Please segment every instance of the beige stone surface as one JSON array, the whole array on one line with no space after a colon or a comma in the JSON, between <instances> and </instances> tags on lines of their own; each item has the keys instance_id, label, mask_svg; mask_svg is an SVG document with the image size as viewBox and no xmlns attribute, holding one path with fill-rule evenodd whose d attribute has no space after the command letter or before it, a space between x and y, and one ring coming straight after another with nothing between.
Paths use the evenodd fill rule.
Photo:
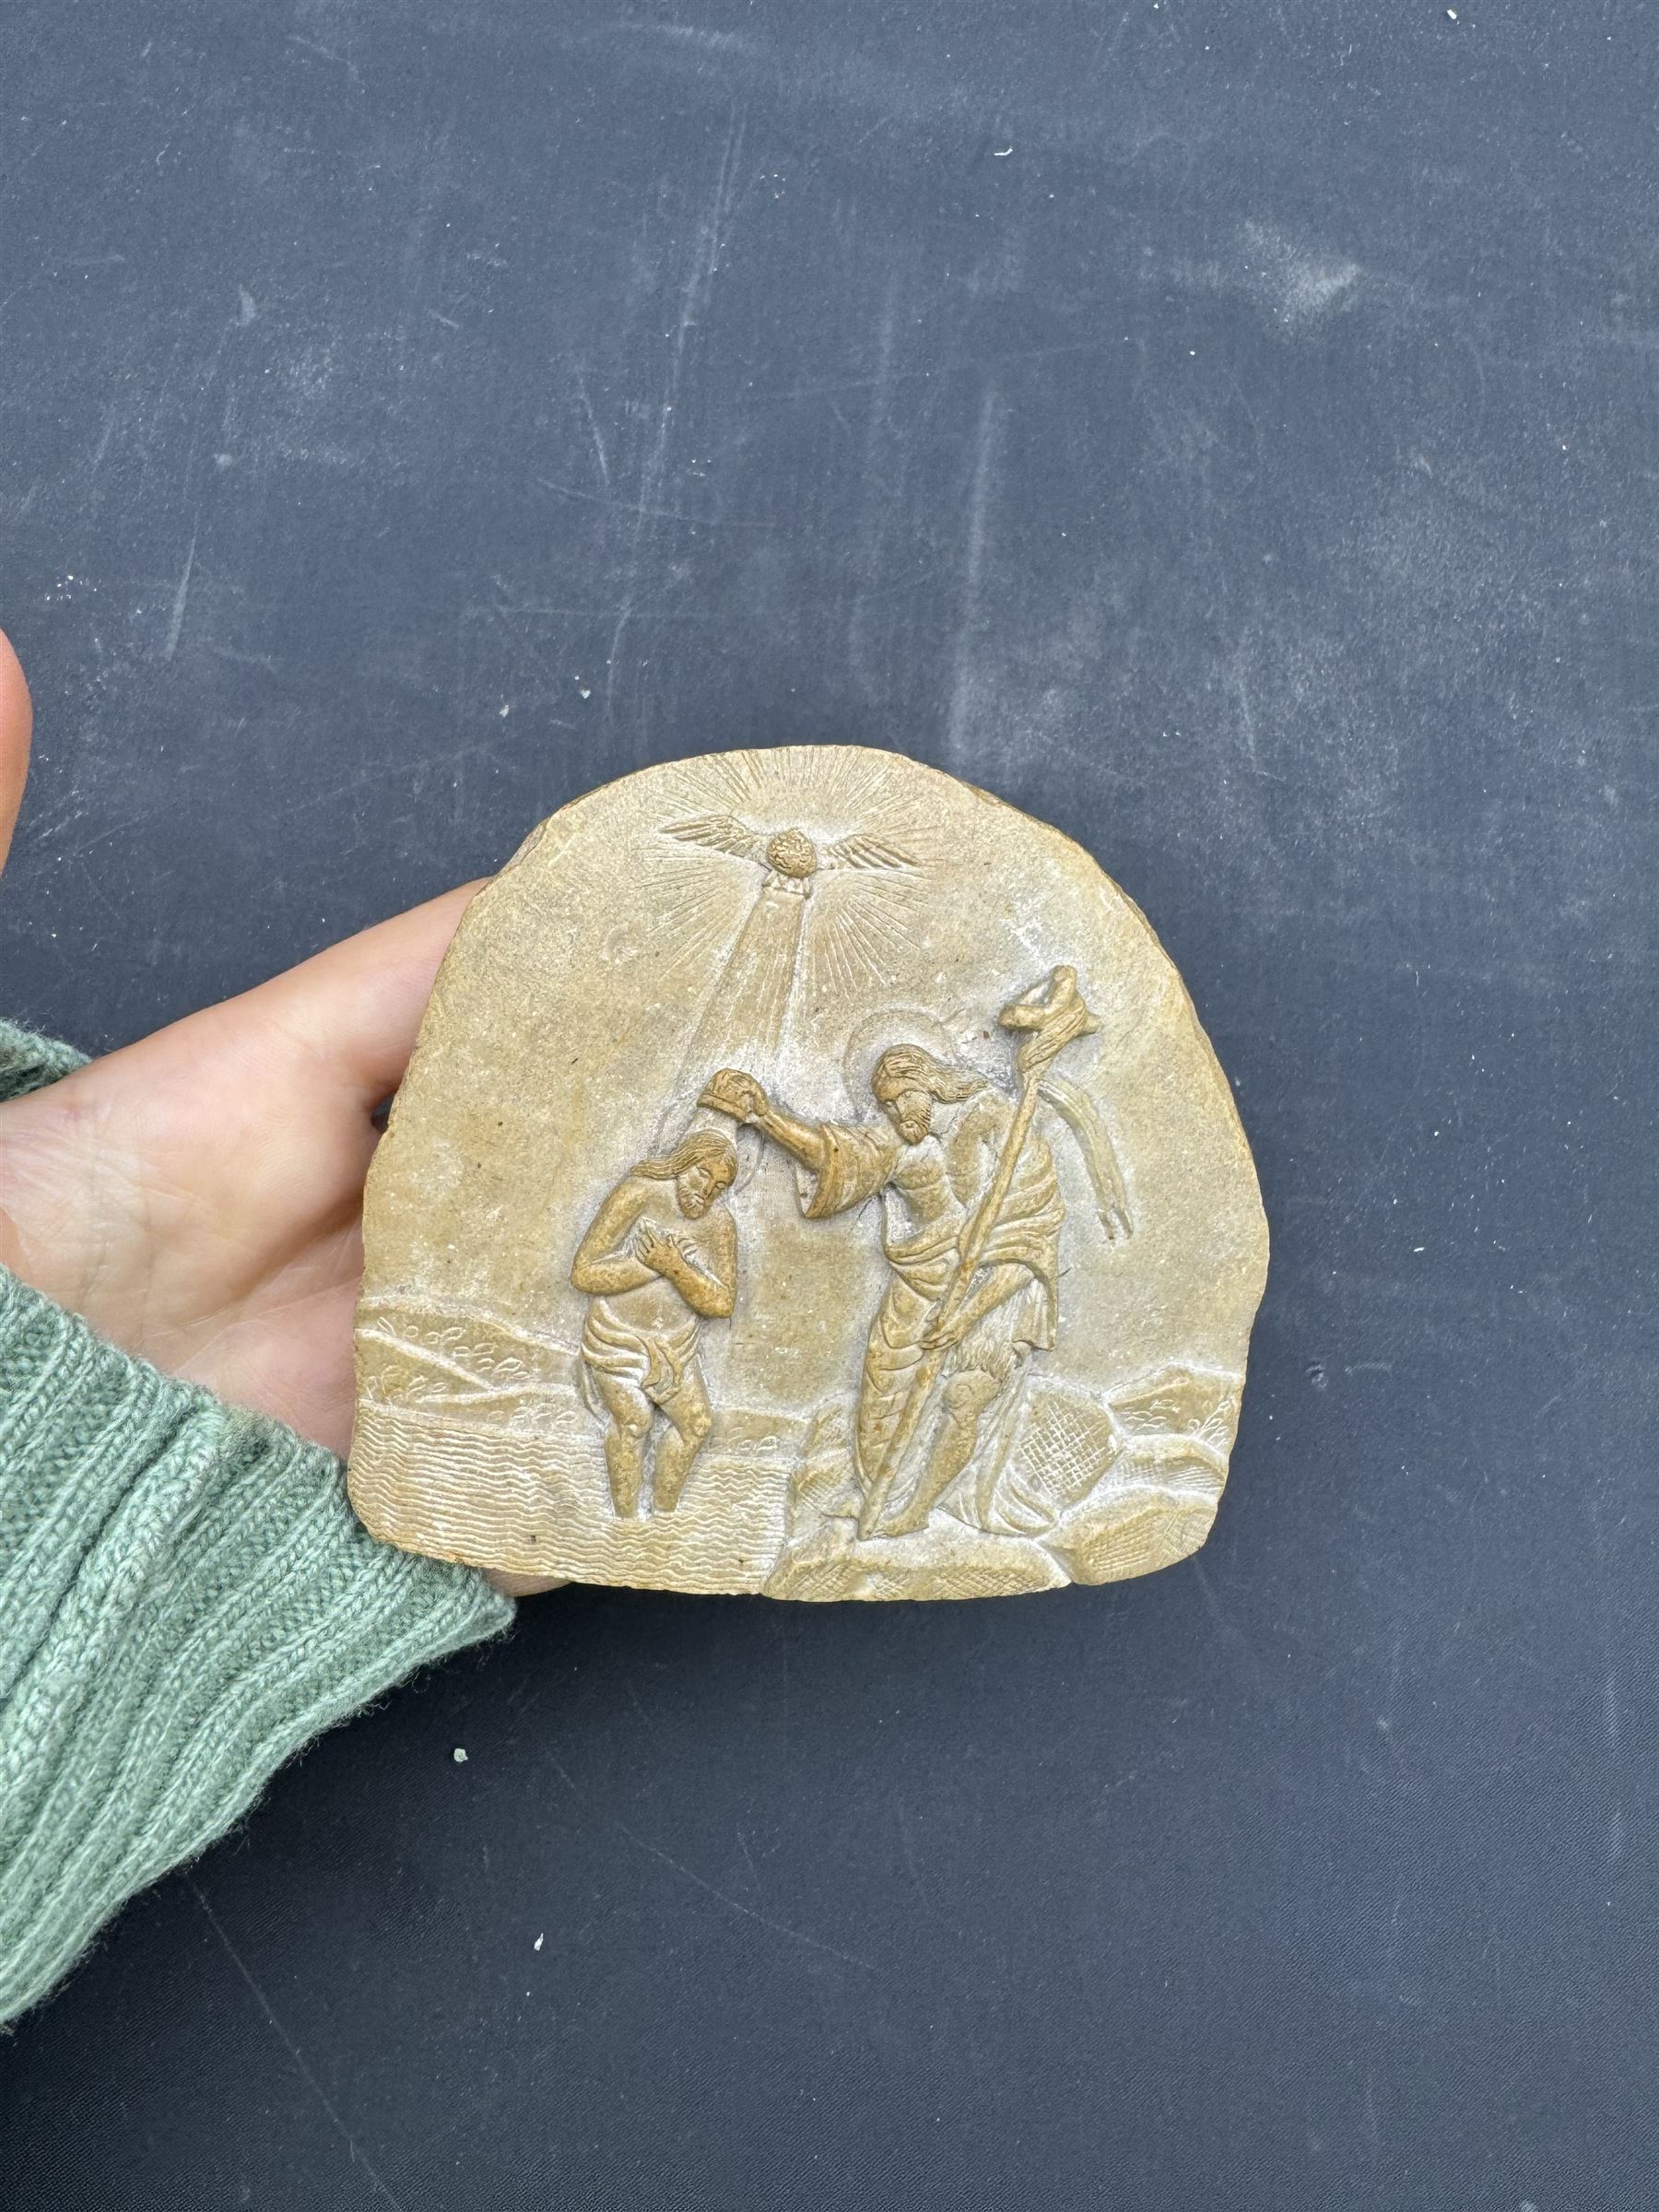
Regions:
<instances>
[{"instance_id":1,"label":"beige stone surface","mask_svg":"<svg viewBox=\"0 0 1659 2212\"><path fill-rule=\"evenodd\" d=\"M1260 1194L1229 1088L1179 977L1137 907L1060 832L903 756L855 747L794 747L707 757L647 770L583 796L541 825L470 908L446 960L369 1182L350 1495L368 1527L401 1547L533 1576L807 1599L969 1596L1113 1580L1172 1563L1204 1542L1223 1488L1268 1246Z\"/></svg>"}]
</instances>

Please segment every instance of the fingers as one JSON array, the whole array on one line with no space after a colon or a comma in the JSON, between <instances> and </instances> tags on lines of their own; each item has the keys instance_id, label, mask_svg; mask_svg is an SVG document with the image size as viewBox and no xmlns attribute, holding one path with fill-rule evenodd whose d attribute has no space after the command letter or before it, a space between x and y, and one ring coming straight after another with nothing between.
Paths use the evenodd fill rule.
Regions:
<instances>
[{"instance_id":1,"label":"fingers","mask_svg":"<svg viewBox=\"0 0 1659 2212\"><path fill-rule=\"evenodd\" d=\"M339 943L243 995L225 1010L255 1029L268 1026L327 1066L329 1074L357 1092L369 1109L394 1091L405 1072L441 960L468 902L481 885L473 882Z\"/></svg>"},{"instance_id":2,"label":"fingers","mask_svg":"<svg viewBox=\"0 0 1659 2212\"><path fill-rule=\"evenodd\" d=\"M30 698L24 674L8 640L0 632L0 868L5 864L22 796L29 759L32 717Z\"/></svg>"}]
</instances>

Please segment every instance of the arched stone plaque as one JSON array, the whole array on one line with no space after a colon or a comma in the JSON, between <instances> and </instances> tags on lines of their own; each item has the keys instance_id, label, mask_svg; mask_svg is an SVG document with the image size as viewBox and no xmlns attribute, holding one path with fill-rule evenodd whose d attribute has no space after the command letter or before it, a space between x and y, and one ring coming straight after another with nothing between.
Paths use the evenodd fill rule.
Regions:
<instances>
[{"instance_id":1,"label":"arched stone plaque","mask_svg":"<svg viewBox=\"0 0 1659 2212\"><path fill-rule=\"evenodd\" d=\"M533 1576L803 1598L966 1596L1112 1580L1172 1563L1205 1540L1223 1486L1267 1251L1257 1181L1227 1084L1180 979L1136 906L1068 839L980 792L899 755L859 748L796 747L706 757L647 770L585 795L544 823L470 907L445 962L368 1185L350 1494L371 1530L406 1547Z\"/></svg>"}]
</instances>

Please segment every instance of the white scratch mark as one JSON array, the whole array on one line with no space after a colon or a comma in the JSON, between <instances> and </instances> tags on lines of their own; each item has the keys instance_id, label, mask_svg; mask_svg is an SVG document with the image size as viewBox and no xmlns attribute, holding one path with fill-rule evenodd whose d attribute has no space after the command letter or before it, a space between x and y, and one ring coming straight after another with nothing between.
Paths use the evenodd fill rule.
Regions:
<instances>
[{"instance_id":1,"label":"white scratch mark","mask_svg":"<svg viewBox=\"0 0 1659 2212\"><path fill-rule=\"evenodd\" d=\"M1230 661L1228 685L1236 699L1245 753L1251 770L1257 774L1265 774L1259 757L1257 724L1251 688L1250 666L1253 640L1247 629L1237 638Z\"/></svg>"},{"instance_id":2,"label":"white scratch mark","mask_svg":"<svg viewBox=\"0 0 1659 2212\"><path fill-rule=\"evenodd\" d=\"M1299 330L1316 323L1351 301L1362 273L1358 262L1309 249L1266 224L1247 221L1243 229L1244 247L1251 258L1244 267L1246 288L1271 310L1282 325Z\"/></svg>"},{"instance_id":3,"label":"white scratch mark","mask_svg":"<svg viewBox=\"0 0 1659 2212\"><path fill-rule=\"evenodd\" d=\"M1265 1687L1262 1670L1248 1637L1224 1612L1213 1588L1203 1562L1195 1558L1188 1561L1218 1638L1239 1654L1257 1688Z\"/></svg>"},{"instance_id":4,"label":"white scratch mark","mask_svg":"<svg viewBox=\"0 0 1659 2212\"><path fill-rule=\"evenodd\" d=\"M1374 2152L1381 2146L1381 2129L1375 2097L1374 2077L1369 2069L1366 2076L1362 2113L1362 2128L1366 2141Z\"/></svg>"},{"instance_id":5,"label":"white scratch mark","mask_svg":"<svg viewBox=\"0 0 1659 2212\"><path fill-rule=\"evenodd\" d=\"M194 525L183 570L175 592L169 629L163 651L163 658L171 662L178 647L184 622L197 539L198 524Z\"/></svg>"},{"instance_id":6,"label":"white scratch mark","mask_svg":"<svg viewBox=\"0 0 1659 2212\"><path fill-rule=\"evenodd\" d=\"M1102 32L1098 41L1093 58L1093 65L1099 67L1113 59L1135 11L1132 8L1125 8L1114 29Z\"/></svg>"},{"instance_id":7,"label":"white scratch mark","mask_svg":"<svg viewBox=\"0 0 1659 2212\"><path fill-rule=\"evenodd\" d=\"M297 34L289 34L287 42L295 47L316 55L333 65L344 68L353 84L360 83L359 72L350 57L340 54L318 41Z\"/></svg>"},{"instance_id":8,"label":"white scratch mark","mask_svg":"<svg viewBox=\"0 0 1659 2212\"><path fill-rule=\"evenodd\" d=\"M777 525L759 519L694 514L681 510L661 506L646 506L639 502L607 497L539 476L533 480L541 487L561 496L617 512L655 520L674 521L709 528L744 528L772 532Z\"/></svg>"},{"instance_id":9,"label":"white scratch mark","mask_svg":"<svg viewBox=\"0 0 1659 2212\"><path fill-rule=\"evenodd\" d=\"M99 468L106 455L112 439L118 414L118 404L112 400L106 410L99 439L91 458L91 466L94 473Z\"/></svg>"},{"instance_id":10,"label":"white scratch mark","mask_svg":"<svg viewBox=\"0 0 1659 2212\"><path fill-rule=\"evenodd\" d=\"M995 385L987 385L981 408L969 502L960 608L954 650L951 691L946 735L947 758L958 759L966 736L972 696L972 642L977 630L987 541L987 522L992 476L999 430L999 402Z\"/></svg>"},{"instance_id":11,"label":"white scratch mark","mask_svg":"<svg viewBox=\"0 0 1659 2212\"><path fill-rule=\"evenodd\" d=\"M916 1861L907 1812L902 1800L895 1797L894 1808L906 1865L918 1904L925 1911L930 1910L929 1901L920 1876Z\"/></svg>"},{"instance_id":12,"label":"white scratch mark","mask_svg":"<svg viewBox=\"0 0 1659 2212\"><path fill-rule=\"evenodd\" d=\"M620 23L614 28L619 32L637 32L707 51L748 55L759 51L757 41L734 31L675 23Z\"/></svg>"},{"instance_id":13,"label":"white scratch mark","mask_svg":"<svg viewBox=\"0 0 1659 2212\"><path fill-rule=\"evenodd\" d=\"M735 1912L805 1947L819 1950L846 1963L872 1972L878 1971L871 1962L845 1952L830 1944L742 1903L618 1820L614 1824L630 1841Z\"/></svg>"},{"instance_id":14,"label":"white scratch mark","mask_svg":"<svg viewBox=\"0 0 1659 2212\"><path fill-rule=\"evenodd\" d=\"M672 345L656 434L641 476L638 512L630 550L629 571L606 659L606 706L607 719L612 715L620 648L634 610L650 510L659 506L667 466L668 443L690 334L702 318L718 268L724 228L731 210L734 178L744 138L746 117L735 114L724 148L708 216L701 226L682 294L680 312Z\"/></svg>"},{"instance_id":15,"label":"white scratch mark","mask_svg":"<svg viewBox=\"0 0 1659 2212\"><path fill-rule=\"evenodd\" d=\"M572 363L572 369L578 392L589 428L602 482L608 493L611 479L607 453L591 402L585 378L580 365Z\"/></svg>"},{"instance_id":16,"label":"white scratch mark","mask_svg":"<svg viewBox=\"0 0 1659 2212\"><path fill-rule=\"evenodd\" d=\"M375 2189L396 2212L405 2212L402 2206L360 2148L345 2122L322 2088L276 2014L265 1994L223 1929L205 1895L193 1877L186 1876L186 1881L218 1938L303 2080L347 2146L352 2161L360 2166Z\"/></svg>"},{"instance_id":17,"label":"white scratch mark","mask_svg":"<svg viewBox=\"0 0 1659 2212\"><path fill-rule=\"evenodd\" d=\"M850 598L847 643L849 665L867 698L874 701L879 697L880 684L870 665L864 634L866 606L879 571L889 515L902 490L895 494L890 475L880 467L900 297L900 276L895 270L889 276L877 329L876 375L869 381L870 397L863 455L864 498L867 519L859 585Z\"/></svg>"}]
</instances>

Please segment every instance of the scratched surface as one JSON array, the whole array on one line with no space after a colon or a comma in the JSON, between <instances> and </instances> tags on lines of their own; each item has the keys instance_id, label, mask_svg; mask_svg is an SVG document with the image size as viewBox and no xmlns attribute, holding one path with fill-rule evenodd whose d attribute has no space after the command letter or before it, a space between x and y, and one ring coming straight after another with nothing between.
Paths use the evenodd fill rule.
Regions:
<instances>
[{"instance_id":1,"label":"scratched surface","mask_svg":"<svg viewBox=\"0 0 1659 2212\"><path fill-rule=\"evenodd\" d=\"M1653 12L1615 0L866 4L87 5L0 10L0 605L38 689L39 772L0 917L6 1007L99 1047L126 1039L503 857L539 814L618 771L690 750L826 738L904 746L1063 825L1142 901L1194 989L1256 1146L1277 1253L1228 1503L1201 1558L1147 1583L965 1607L805 1608L583 1591L528 1608L510 1643L448 1666L318 1746L233 1841L134 1905L67 1990L0 2052L0 2193L9 2206L1076 2206L1554 2211L1650 2203L1655 2158L1654 1173L1655 306Z\"/></svg>"}]
</instances>

